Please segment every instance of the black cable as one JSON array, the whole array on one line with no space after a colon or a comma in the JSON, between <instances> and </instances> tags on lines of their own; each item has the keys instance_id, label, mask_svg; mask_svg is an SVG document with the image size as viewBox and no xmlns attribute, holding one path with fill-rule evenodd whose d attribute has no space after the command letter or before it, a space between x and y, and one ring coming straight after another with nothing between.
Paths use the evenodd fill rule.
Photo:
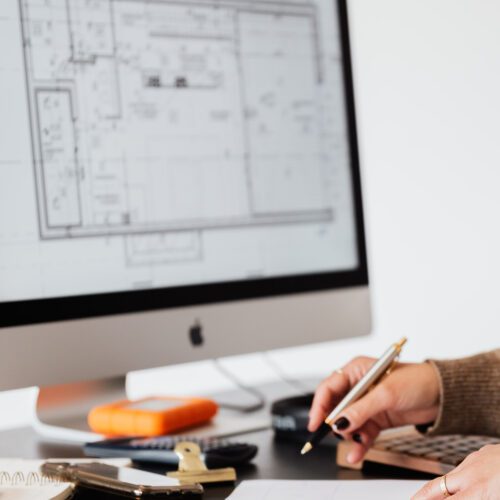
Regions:
<instances>
[{"instance_id":1,"label":"black cable","mask_svg":"<svg viewBox=\"0 0 500 500\"><path fill-rule=\"evenodd\" d=\"M256 403L248 405L241 405L216 401L220 407L245 413L251 413L260 410L266 406L267 401L265 395L257 389L247 385L242 382L231 372L221 364L219 359L215 358L213 361L214 365L218 371L222 374L241 390L252 395L257 400Z\"/></svg>"}]
</instances>

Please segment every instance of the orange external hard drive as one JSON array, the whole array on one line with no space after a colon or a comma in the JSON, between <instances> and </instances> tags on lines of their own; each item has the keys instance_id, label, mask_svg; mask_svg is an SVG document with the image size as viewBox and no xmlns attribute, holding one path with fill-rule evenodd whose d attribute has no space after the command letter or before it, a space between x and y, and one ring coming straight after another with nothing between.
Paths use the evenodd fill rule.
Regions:
<instances>
[{"instance_id":1,"label":"orange external hard drive","mask_svg":"<svg viewBox=\"0 0 500 500\"><path fill-rule=\"evenodd\" d=\"M125 400L106 405L93 408L88 414L88 424L94 432L110 436L155 436L167 434L208 421L217 413L218 407L214 401L208 399L198 398L152 397L134 401Z\"/></svg>"}]
</instances>

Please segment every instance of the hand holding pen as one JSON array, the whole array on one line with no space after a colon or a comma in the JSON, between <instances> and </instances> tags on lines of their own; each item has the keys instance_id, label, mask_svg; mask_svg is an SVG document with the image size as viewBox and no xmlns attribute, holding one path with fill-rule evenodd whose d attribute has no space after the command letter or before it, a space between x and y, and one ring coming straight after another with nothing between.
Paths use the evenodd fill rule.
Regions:
<instances>
[{"instance_id":1,"label":"hand holding pen","mask_svg":"<svg viewBox=\"0 0 500 500\"><path fill-rule=\"evenodd\" d=\"M435 369L430 363L408 364L398 363L389 375L378 380L376 385L370 384L371 389L336 412L333 419L328 427L344 439L354 440L355 444L347 460L352 463L360 461L381 430L408 424L427 424L433 422L437 417L439 401L439 379ZM376 362L380 362L384 356L379 359L364 357L356 358L322 382L316 392L310 412L309 431L318 431L322 423L373 367Z\"/></svg>"}]
</instances>

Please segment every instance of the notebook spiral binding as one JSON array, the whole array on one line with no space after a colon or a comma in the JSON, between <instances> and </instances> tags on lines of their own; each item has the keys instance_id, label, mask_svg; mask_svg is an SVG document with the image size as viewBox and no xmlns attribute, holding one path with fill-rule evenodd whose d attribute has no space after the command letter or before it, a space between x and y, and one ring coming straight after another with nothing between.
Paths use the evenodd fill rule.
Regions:
<instances>
[{"instance_id":1,"label":"notebook spiral binding","mask_svg":"<svg viewBox=\"0 0 500 500\"><path fill-rule=\"evenodd\" d=\"M51 484L56 484L62 482L59 478L48 476L35 472L30 472L26 474L20 471L12 473L5 471L0 471L0 486L41 486Z\"/></svg>"}]
</instances>

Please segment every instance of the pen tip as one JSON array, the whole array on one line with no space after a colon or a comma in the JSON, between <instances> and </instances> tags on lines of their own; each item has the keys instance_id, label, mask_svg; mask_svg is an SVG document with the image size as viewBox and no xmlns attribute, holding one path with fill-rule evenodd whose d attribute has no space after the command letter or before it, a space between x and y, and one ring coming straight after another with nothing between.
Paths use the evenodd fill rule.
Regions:
<instances>
[{"instance_id":1,"label":"pen tip","mask_svg":"<svg viewBox=\"0 0 500 500\"><path fill-rule=\"evenodd\" d=\"M312 446L310 442L307 442L303 447L301 450L301 455L304 455L309 452L312 448Z\"/></svg>"}]
</instances>

